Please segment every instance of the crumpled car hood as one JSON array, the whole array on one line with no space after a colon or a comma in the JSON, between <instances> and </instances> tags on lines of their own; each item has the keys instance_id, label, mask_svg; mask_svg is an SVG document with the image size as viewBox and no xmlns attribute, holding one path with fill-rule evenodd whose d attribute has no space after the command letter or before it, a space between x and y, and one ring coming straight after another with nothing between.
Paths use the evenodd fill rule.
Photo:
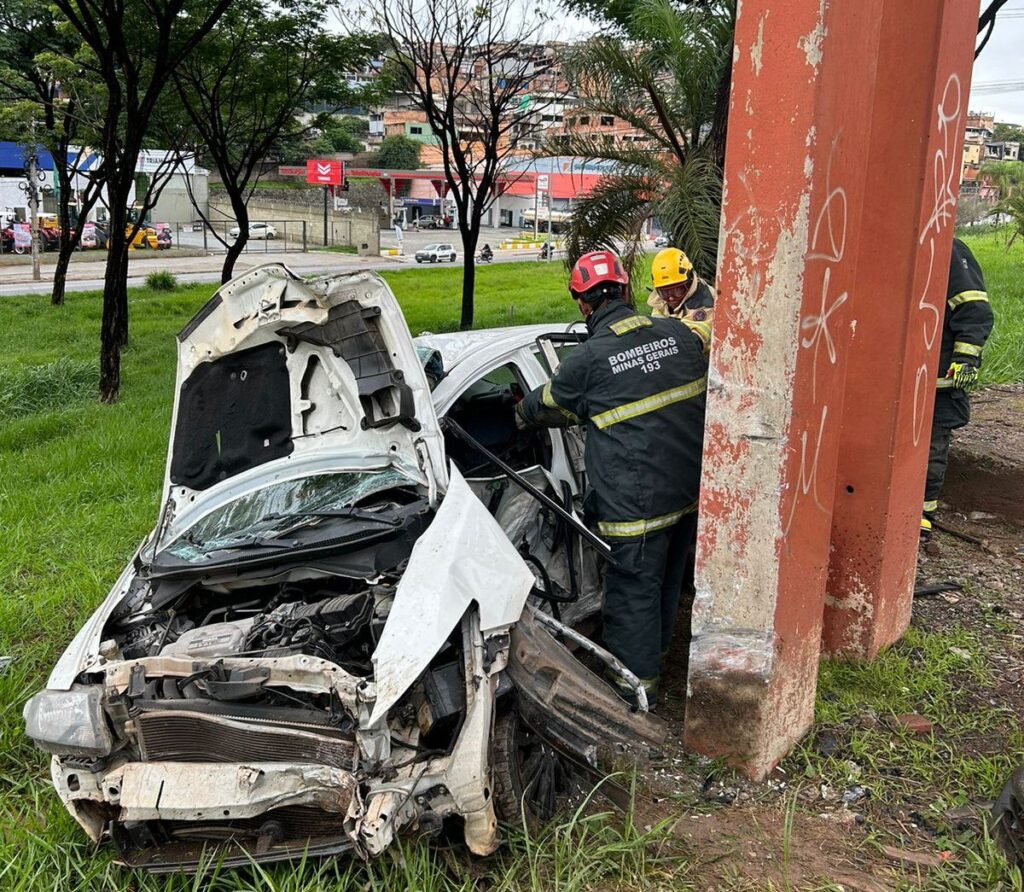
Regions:
<instances>
[{"instance_id":1,"label":"crumpled car hood","mask_svg":"<svg viewBox=\"0 0 1024 892\"><path fill-rule=\"evenodd\" d=\"M406 323L392 291L377 273L363 272L303 280L282 264L257 266L222 286L179 334L175 404L156 545L163 548L211 510L274 482L371 464L392 465L432 489L446 487L443 441L427 383Z\"/></svg>"}]
</instances>

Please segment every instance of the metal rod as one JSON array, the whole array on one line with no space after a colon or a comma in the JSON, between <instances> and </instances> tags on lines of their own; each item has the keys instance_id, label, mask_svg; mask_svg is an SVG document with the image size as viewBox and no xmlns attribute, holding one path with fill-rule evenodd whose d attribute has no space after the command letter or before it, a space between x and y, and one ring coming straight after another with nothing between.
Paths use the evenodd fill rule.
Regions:
<instances>
[{"instance_id":1,"label":"metal rod","mask_svg":"<svg viewBox=\"0 0 1024 892\"><path fill-rule=\"evenodd\" d=\"M492 462L522 488L544 505L570 524L610 562L614 563L609 545L578 520L574 515L529 482L506 463L481 444L449 416L442 424L471 448L479 452Z\"/></svg>"},{"instance_id":2,"label":"metal rod","mask_svg":"<svg viewBox=\"0 0 1024 892\"><path fill-rule=\"evenodd\" d=\"M649 707L646 691L640 679L615 657L609 652L581 634L531 605L529 609L537 620L559 634L567 638L603 661L635 690L637 698L638 711L647 712Z\"/></svg>"}]
</instances>

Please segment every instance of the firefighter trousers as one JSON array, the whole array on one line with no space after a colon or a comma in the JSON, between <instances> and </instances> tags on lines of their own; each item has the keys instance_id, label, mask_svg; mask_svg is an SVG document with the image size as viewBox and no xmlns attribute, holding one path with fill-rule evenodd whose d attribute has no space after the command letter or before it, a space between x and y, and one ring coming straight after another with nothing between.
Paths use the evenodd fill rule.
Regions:
<instances>
[{"instance_id":1,"label":"firefighter trousers","mask_svg":"<svg viewBox=\"0 0 1024 892\"><path fill-rule=\"evenodd\" d=\"M695 541L696 513L685 516L670 528L634 538L613 538L609 540L614 564L609 564L605 585L604 622L603 641L608 650L642 680L653 681L659 677L662 657L671 644L676 617L687 576L692 580L692 555Z\"/></svg>"}]
</instances>

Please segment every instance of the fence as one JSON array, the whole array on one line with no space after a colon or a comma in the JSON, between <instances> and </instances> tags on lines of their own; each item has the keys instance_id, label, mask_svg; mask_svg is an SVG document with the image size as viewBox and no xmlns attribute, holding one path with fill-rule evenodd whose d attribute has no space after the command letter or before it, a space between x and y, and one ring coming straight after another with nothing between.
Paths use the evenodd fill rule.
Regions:
<instances>
[{"instance_id":1,"label":"fence","mask_svg":"<svg viewBox=\"0 0 1024 892\"><path fill-rule=\"evenodd\" d=\"M304 252L309 248L309 236L307 224L305 220L261 220L250 224L248 240L243 250L243 254L263 253L261 254ZM175 244L180 247L194 247L212 253L226 253L229 246L237 240L238 226L230 221L221 221L209 227L202 221L191 221L184 224L175 224Z\"/></svg>"},{"instance_id":2,"label":"fence","mask_svg":"<svg viewBox=\"0 0 1024 892\"><path fill-rule=\"evenodd\" d=\"M237 225L229 221L217 222L210 228L201 220L183 222L154 221L151 227L139 230L132 242L132 249L136 251L159 251L176 248L191 249L213 254L224 253L237 239ZM263 254L304 252L309 249L311 240L308 224L303 220L289 220L267 221L261 220L250 225L249 238L243 250L243 254ZM106 249L106 229L101 224L86 230L79 246L81 252ZM13 229L6 227L0 234L0 255L15 253L27 255L31 253L31 247L15 240ZM52 228L40 231L40 252L57 252L60 240L58 232ZM342 241L335 241L331 244L349 244Z\"/></svg>"}]
</instances>

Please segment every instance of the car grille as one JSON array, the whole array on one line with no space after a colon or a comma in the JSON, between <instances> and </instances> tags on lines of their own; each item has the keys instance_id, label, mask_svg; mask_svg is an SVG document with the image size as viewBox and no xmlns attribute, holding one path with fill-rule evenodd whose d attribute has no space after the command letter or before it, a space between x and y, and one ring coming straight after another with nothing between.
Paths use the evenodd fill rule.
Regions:
<instances>
[{"instance_id":1,"label":"car grille","mask_svg":"<svg viewBox=\"0 0 1024 892\"><path fill-rule=\"evenodd\" d=\"M295 727L262 725L256 720L246 720L181 711L143 712L136 717L136 727L143 758L148 761L211 762L265 762L314 763L347 770L355 769L356 747L352 739L332 730L314 731Z\"/></svg>"}]
</instances>

